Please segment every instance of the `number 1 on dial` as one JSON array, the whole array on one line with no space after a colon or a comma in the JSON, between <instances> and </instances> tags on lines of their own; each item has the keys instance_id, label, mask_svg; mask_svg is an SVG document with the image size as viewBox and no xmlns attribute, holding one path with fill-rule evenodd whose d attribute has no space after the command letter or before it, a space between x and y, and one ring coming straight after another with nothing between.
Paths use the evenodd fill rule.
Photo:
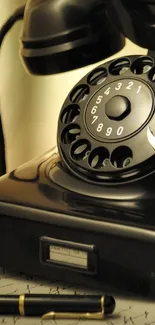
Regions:
<instances>
[{"instance_id":1,"label":"number 1 on dial","mask_svg":"<svg viewBox=\"0 0 155 325\"><path fill-rule=\"evenodd\" d=\"M137 95L139 93L142 87L143 86L139 86L137 91Z\"/></svg>"}]
</instances>

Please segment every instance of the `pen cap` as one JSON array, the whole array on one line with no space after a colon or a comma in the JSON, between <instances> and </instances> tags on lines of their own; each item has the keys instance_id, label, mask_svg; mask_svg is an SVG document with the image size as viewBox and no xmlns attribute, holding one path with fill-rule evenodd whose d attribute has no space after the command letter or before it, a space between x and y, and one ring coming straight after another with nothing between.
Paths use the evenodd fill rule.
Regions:
<instances>
[{"instance_id":1,"label":"pen cap","mask_svg":"<svg viewBox=\"0 0 155 325\"><path fill-rule=\"evenodd\" d=\"M25 315L30 315L30 316L34 315L42 316L42 315L52 311L58 313L58 312L71 313L82 313L89 312L91 313L96 312L100 312L101 310L101 296L97 296L77 295L25 295L24 310L25 308ZM109 309L109 299L106 304Z\"/></svg>"},{"instance_id":2,"label":"pen cap","mask_svg":"<svg viewBox=\"0 0 155 325\"><path fill-rule=\"evenodd\" d=\"M41 316L47 313L51 312L60 313L58 312L71 313L98 313L109 314L113 312L115 308L115 301L113 297L107 295L104 297L96 295L25 295L24 308L25 315L32 316Z\"/></svg>"}]
</instances>

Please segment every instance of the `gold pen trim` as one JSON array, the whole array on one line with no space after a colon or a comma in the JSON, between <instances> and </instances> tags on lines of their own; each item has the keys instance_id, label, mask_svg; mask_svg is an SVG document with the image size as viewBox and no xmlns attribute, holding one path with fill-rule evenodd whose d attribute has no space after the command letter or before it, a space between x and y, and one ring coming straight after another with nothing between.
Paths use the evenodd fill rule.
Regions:
<instances>
[{"instance_id":1,"label":"gold pen trim","mask_svg":"<svg viewBox=\"0 0 155 325\"><path fill-rule=\"evenodd\" d=\"M70 312L72 313L64 312L58 312L58 313L53 311L45 314L45 315L42 316L42 320L49 320L57 318L58 319L75 319L79 318L84 319L95 319L99 320L104 318L104 298L102 295L101 300L101 310L100 312L96 312L90 313L91 312L82 313L78 313Z\"/></svg>"},{"instance_id":2,"label":"gold pen trim","mask_svg":"<svg viewBox=\"0 0 155 325\"><path fill-rule=\"evenodd\" d=\"M25 310L24 306L25 300L25 295L20 295L19 298L19 312L21 316L25 316Z\"/></svg>"}]
</instances>

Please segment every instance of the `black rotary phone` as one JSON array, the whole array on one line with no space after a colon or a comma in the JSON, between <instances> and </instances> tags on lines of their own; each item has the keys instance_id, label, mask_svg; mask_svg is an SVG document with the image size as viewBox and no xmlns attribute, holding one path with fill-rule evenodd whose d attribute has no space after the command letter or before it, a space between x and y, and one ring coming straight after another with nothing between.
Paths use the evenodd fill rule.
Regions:
<instances>
[{"instance_id":1,"label":"black rotary phone","mask_svg":"<svg viewBox=\"0 0 155 325\"><path fill-rule=\"evenodd\" d=\"M130 56L108 62L98 67L83 78L73 89L67 97L61 110L58 125L58 150L57 148L13 171L0 179L0 209L1 213L0 260L2 265L32 274L36 274L73 281L82 285L86 284L98 288L107 288L124 292L149 296L155 294L155 261L154 257L155 243L155 231L154 206L155 194L154 185L155 175L154 170L155 158L155 122L154 99L155 86L154 79L155 65L153 57L145 56Z\"/></svg>"},{"instance_id":2,"label":"black rotary phone","mask_svg":"<svg viewBox=\"0 0 155 325\"><path fill-rule=\"evenodd\" d=\"M70 92L65 100L59 115L58 126L57 147L0 178L0 265L19 271L42 276L59 279L93 287L97 289L147 297L155 297L155 220L154 213L155 191L155 102L155 57L149 53L147 56L127 56L107 62L97 67L86 75ZM30 69L32 61L28 59Z\"/></svg>"}]
</instances>

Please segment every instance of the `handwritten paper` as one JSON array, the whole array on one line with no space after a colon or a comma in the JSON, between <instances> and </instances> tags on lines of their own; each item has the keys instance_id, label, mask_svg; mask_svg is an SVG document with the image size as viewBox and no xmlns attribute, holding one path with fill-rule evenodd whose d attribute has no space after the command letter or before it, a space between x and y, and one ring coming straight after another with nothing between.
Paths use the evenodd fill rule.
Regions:
<instances>
[{"instance_id":1,"label":"handwritten paper","mask_svg":"<svg viewBox=\"0 0 155 325\"><path fill-rule=\"evenodd\" d=\"M7 325L83 325L93 325L101 324L110 325L155 325L155 303L144 302L140 302L136 300L128 300L120 299L116 298L116 308L115 312L112 316L108 317L101 321L73 319L74 320L57 320L43 321L39 318L29 318L0 316L0 324ZM29 293L36 294L34 293L51 294L101 294L101 292L93 292L95 291L73 286L75 285L66 285L57 280L57 282L53 281L46 280L42 278L33 277L29 277L23 274L18 274L9 272L3 268L0 268L0 294L9 294L13 295L15 294L19 295L25 293Z\"/></svg>"}]
</instances>

